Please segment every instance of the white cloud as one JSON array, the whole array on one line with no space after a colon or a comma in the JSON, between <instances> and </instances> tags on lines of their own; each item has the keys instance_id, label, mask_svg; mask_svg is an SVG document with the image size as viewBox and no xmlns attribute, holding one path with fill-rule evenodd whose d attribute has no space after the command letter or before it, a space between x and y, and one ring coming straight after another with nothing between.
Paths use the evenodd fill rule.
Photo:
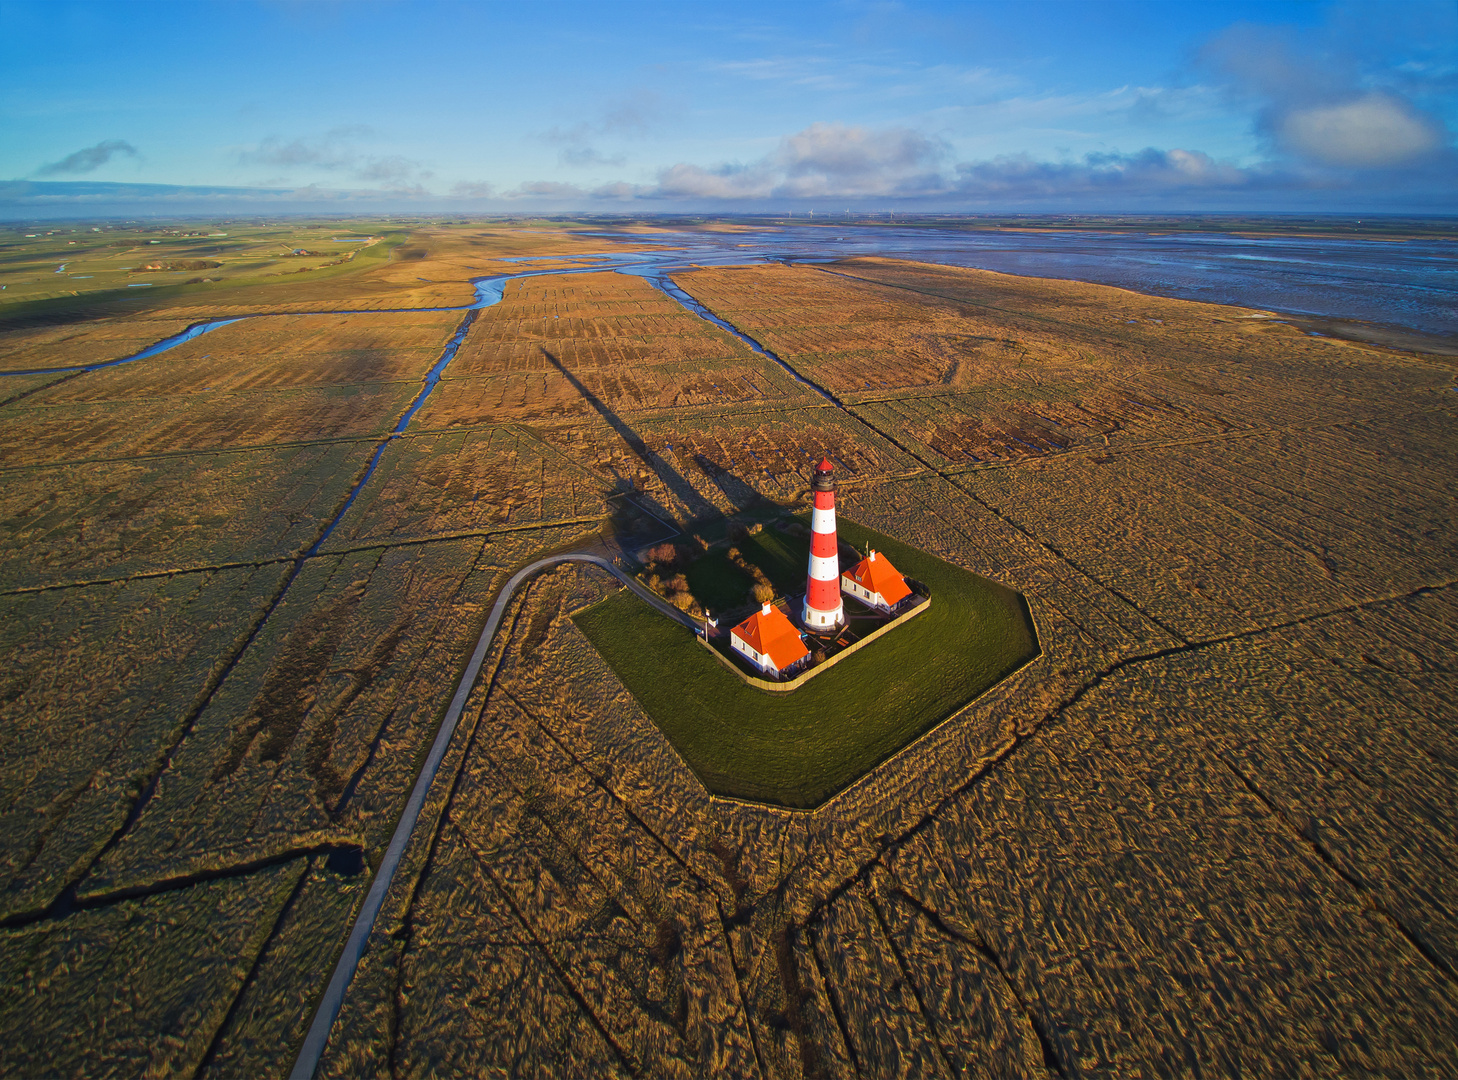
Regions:
<instances>
[{"instance_id":1,"label":"white cloud","mask_svg":"<svg viewBox=\"0 0 1458 1080\"><path fill-rule=\"evenodd\" d=\"M1292 110L1279 120L1277 132L1283 146L1305 158L1324 164L1353 168L1377 168L1403 165L1425 156L1443 143L1442 133L1433 122L1418 114L1404 102L1385 94L1371 93L1344 103L1316 105Z\"/></svg>"},{"instance_id":2,"label":"white cloud","mask_svg":"<svg viewBox=\"0 0 1458 1080\"><path fill-rule=\"evenodd\" d=\"M559 152L560 164L573 167L590 167L597 166L620 167L626 164L626 158L623 154L607 156L590 145L567 146Z\"/></svg>"},{"instance_id":3,"label":"white cloud","mask_svg":"<svg viewBox=\"0 0 1458 1080\"><path fill-rule=\"evenodd\" d=\"M772 153L749 165L727 164L707 168L682 162L661 171L655 195L665 198L786 198L907 195L944 186L939 167L950 151L947 144L906 127L876 129L819 122L782 140Z\"/></svg>"},{"instance_id":4,"label":"white cloud","mask_svg":"<svg viewBox=\"0 0 1458 1080\"><path fill-rule=\"evenodd\" d=\"M431 174L421 170L420 163L399 155L371 155L362 152L353 144L354 140L373 137L374 133L368 126L356 125L332 129L322 135L295 139L286 142L277 137L266 138L254 146L241 151L238 156L240 163L246 165L264 165L280 169L311 169L347 173L357 180L382 183L390 189L416 190L419 181L429 179Z\"/></svg>"},{"instance_id":5,"label":"white cloud","mask_svg":"<svg viewBox=\"0 0 1458 1080\"><path fill-rule=\"evenodd\" d=\"M1274 158L1286 158L1322 170L1358 170L1414 167L1438 158L1451 141L1443 123L1414 104L1443 90L1443 76L1426 70L1405 72L1384 53L1380 40L1375 45L1356 38L1338 44L1329 34L1237 24L1213 38L1200 53L1204 64L1223 75L1228 96L1254 109L1254 129ZM1399 5L1373 7L1371 18L1384 18ZM1369 27L1368 38L1381 38L1379 28Z\"/></svg>"},{"instance_id":6,"label":"white cloud","mask_svg":"<svg viewBox=\"0 0 1458 1080\"><path fill-rule=\"evenodd\" d=\"M540 136L546 142L560 146L559 163L565 166L578 168L598 166L620 167L626 163L625 155L607 155L598 150L594 144L600 138L637 139L646 137L660 122L665 109L660 95L650 91L639 91L609 103L594 122L579 122L569 127L554 127Z\"/></svg>"},{"instance_id":7,"label":"white cloud","mask_svg":"<svg viewBox=\"0 0 1458 1080\"><path fill-rule=\"evenodd\" d=\"M702 200L752 202L769 200L826 198L961 201L1056 199L1082 195L1131 197L1205 191L1235 191L1284 183L1275 173L1245 169L1192 149L1146 149L1135 154L1098 153L1056 162L1038 160L1029 155L1006 155L984 160L951 162L950 148L940 140L906 128L873 129L817 123L784 139L775 150L756 162L705 167L683 162L661 171L656 187L633 189L638 199L682 201Z\"/></svg>"},{"instance_id":8,"label":"white cloud","mask_svg":"<svg viewBox=\"0 0 1458 1080\"><path fill-rule=\"evenodd\" d=\"M503 198L516 199L582 200L590 194L579 185L553 181L531 181L520 184L517 188L503 193Z\"/></svg>"},{"instance_id":9,"label":"white cloud","mask_svg":"<svg viewBox=\"0 0 1458 1080\"><path fill-rule=\"evenodd\" d=\"M418 167L416 163L400 156L393 156L368 158L360 163L354 172L357 177L364 180L395 184L403 183L416 174Z\"/></svg>"},{"instance_id":10,"label":"white cloud","mask_svg":"<svg viewBox=\"0 0 1458 1080\"><path fill-rule=\"evenodd\" d=\"M958 164L956 190L961 196L981 200L996 199L1016 201L1099 195L1146 196L1199 191L1228 191L1269 184L1274 177L1217 161L1204 153L1184 149L1160 150L1149 148L1135 154L1091 154L1078 161L1039 162L1026 155L1007 156L985 161Z\"/></svg>"}]
</instances>

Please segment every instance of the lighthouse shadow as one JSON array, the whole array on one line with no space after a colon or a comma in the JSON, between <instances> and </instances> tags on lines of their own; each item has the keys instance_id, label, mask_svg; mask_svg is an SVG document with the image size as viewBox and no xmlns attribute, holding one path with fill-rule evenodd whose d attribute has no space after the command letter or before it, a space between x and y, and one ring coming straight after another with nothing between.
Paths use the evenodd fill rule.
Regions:
<instances>
[{"instance_id":1,"label":"lighthouse shadow","mask_svg":"<svg viewBox=\"0 0 1458 1080\"><path fill-rule=\"evenodd\" d=\"M715 485L736 512L744 511L766 502L759 492L727 468L721 465L704 453L695 453L692 458L695 465L711 483Z\"/></svg>"},{"instance_id":2,"label":"lighthouse shadow","mask_svg":"<svg viewBox=\"0 0 1458 1080\"><path fill-rule=\"evenodd\" d=\"M719 510L699 493L666 459L648 447L642 437L562 364L558 358L545 347L540 347L544 357L556 368L655 475L665 488L688 512L691 521L719 515Z\"/></svg>"}]
</instances>

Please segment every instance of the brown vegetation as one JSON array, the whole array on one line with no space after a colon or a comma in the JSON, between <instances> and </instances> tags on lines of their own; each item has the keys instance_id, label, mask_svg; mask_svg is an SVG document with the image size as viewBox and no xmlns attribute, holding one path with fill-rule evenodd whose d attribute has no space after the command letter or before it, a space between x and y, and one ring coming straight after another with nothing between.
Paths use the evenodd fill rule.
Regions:
<instances>
[{"instance_id":1,"label":"brown vegetation","mask_svg":"<svg viewBox=\"0 0 1458 1080\"><path fill-rule=\"evenodd\" d=\"M193 319L179 318L160 318L148 313L127 318L97 318L67 325L7 330L0 338L0 371L16 371L85 365L108 361L132 354L164 338L185 330Z\"/></svg>"},{"instance_id":2,"label":"brown vegetation","mask_svg":"<svg viewBox=\"0 0 1458 1080\"><path fill-rule=\"evenodd\" d=\"M1319 1062L1340 1074L1451 1069L1457 931L1446 912L1454 824L1428 793L1452 790L1451 749L1434 723L1451 692L1454 550L1441 521L1455 493L1442 450L1451 377L1429 364L1236 323L1237 313L1077 286L916 267L897 270L915 288L1000 290L1010 336L1035 315L1101 347L1057 379L991 363L946 401L983 426L986 453L934 455L904 478L875 474L841 494L848 513L1024 591L1038 620L1045 658L810 818L711 802L565 621L527 658L501 643L456 786L434 803L434 829L417 832L412 875L396 889L325 1063L329 1074L428 1067L481 1071L529 1060L549 1069L673 1074L1065 1076L1177 1071L1186 1060L1223 1072L1299 1073ZM764 308L720 312L750 324L762 310L792 307L766 280L857 298L872 287L812 271L769 269L695 273L756 281ZM888 419L923 399L923 383L894 400L850 407L871 447L893 438L920 454L927 440ZM1165 321L1231 319L1225 343L1112 320L1133 310ZM658 969L657 927L667 918L684 944L683 966ZM475 933L516 944L484 958L464 944Z\"/></svg>"},{"instance_id":3,"label":"brown vegetation","mask_svg":"<svg viewBox=\"0 0 1458 1080\"><path fill-rule=\"evenodd\" d=\"M741 342L690 313L641 278L605 273L527 279L509 283L500 303L484 311L458 353L439 391L420 418L432 426L527 421L531 422L594 419L605 409L622 414L668 409L677 417L685 408L801 398L801 394L779 368L755 357Z\"/></svg>"},{"instance_id":4,"label":"brown vegetation","mask_svg":"<svg viewBox=\"0 0 1458 1080\"><path fill-rule=\"evenodd\" d=\"M514 425L437 433L423 433L398 439L387 448L373 477L333 535L327 549L372 540L399 541L406 538L519 528L552 523L599 521L610 512L611 483L522 425Z\"/></svg>"},{"instance_id":5,"label":"brown vegetation","mask_svg":"<svg viewBox=\"0 0 1458 1080\"><path fill-rule=\"evenodd\" d=\"M712 799L567 616L617 588L600 570L562 567L538 576L510 604L331 1039L322 1074L1115 1076L1172 1073L1445 1075L1457 1070L1454 769L1455 633L1451 370L1365 345L1313 339L1258 314L1087 286L876 260L829 267L705 270L679 276L683 286L839 398L833 406L632 280L600 275L523 282L473 327L447 382L397 441L320 555L304 559L456 324L456 316L300 316L289 331L241 322L155 360L54 382L0 409L5 439L0 703L5 821L0 949L6 1072L283 1074L496 589L508 572L632 501L679 522L804 493L811 458L832 454L848 516L1023 592L1037 622L1043 657L811 815ZM478 226L419 230L417 259L288 286L292 309L461 302L495 257L601 250L602 239ZM168 302L168 311L0 336L0 362L12 370L113 358L209 314L274 307L268 289ZM683 555L658 549L653 572L673 582Z\"/></svg>"},{"instance_id":6,"label":"brown vegetation","mask_svg":"<svg viewBox=\"0 0 1458 1080\"><path fill-rule=\"evenodd\" d=\"M412 399L460 321L459 314L426 314L361 316L293 316L245 320L218 329L154 357L56 381L14 403L0 429L0 468L176 452L372 436L387 432Z\"/></svg>"}]
</instances>

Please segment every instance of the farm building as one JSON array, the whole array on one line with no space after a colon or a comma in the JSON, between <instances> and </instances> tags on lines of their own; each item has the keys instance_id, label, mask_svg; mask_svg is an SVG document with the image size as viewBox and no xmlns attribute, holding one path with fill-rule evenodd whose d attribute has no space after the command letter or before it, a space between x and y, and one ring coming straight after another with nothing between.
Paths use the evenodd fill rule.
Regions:
<instances>
[{"instance_id":1,"label":"farm building","mask_svg":"<svg viewBox=\"0 0 1458 1080\"><path fill-rule=\"evenodd\" d=\"M841 575L841 590L870 606L889 611L912 593L903 577L883 554L871 550L867 557Z\"/></svg>"},{"instance_id":2,"label":"farm building","mask_svg":"<svg viewBox=\"0 0 1458 1080\"><path fill-rule=\"evenodd\" d=\"M731 646L767 675L783 675L803 664L810 654L799 634L784 611L765 603L762 608L734 628L730 635Z\"/></svg>"}]
</instances>

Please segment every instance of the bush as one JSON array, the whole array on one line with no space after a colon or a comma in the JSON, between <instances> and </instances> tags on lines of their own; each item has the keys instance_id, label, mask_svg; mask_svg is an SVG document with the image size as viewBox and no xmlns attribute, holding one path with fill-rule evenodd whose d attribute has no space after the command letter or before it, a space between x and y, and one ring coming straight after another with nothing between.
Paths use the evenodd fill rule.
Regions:
<instances>
[{"instance_id":1,"label":"bush","mask_svg":"<svg viewBox=\"0 0 1458 1080\"><path fill-rule=\"evenodd\" d=\"M677 565L682 556L680 549L671 542L665 541L650 549L645 555L645 565L651 568L660 566L667 568Z\"/></svg>"},{"instance_id":2,"label":"bush","mask_svg":"<svg viewBox=\"0 0 1458 1080\"><path fill-rule=\"evenodd\" d=\"M755 601L762 604L771 601L775 595L773 587L767 576L759 566L748 562L737 548L731 547L726 554L731 563L749 576L754 582L751 591Z\"/></svg>"}]
</instances>

